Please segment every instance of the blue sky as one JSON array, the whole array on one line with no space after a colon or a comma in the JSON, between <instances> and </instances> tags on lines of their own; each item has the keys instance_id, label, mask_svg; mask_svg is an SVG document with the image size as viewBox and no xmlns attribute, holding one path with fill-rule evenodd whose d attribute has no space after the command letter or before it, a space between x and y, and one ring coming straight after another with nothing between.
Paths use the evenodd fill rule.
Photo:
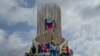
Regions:
<instances>
[{"instance_id":1,"label":"blue sky","mask_svg":"<svg viewBox=\"0 0 100 56\"><path fill-rule=\"evenodd\" d=\"M39 5L41 3L51 2L55 3L60 6L61 10L62 28L62 33L64 38L69 40L69 45L74 51L74 56L100 56L100 23L100 1L98 0L48 0L50 1L46 0L0 0L0 56L24 56L24 53L28 51L31 46L31 44L32 40L36 37L37 23L37 5Z\"/></svg>"}]
</instances>

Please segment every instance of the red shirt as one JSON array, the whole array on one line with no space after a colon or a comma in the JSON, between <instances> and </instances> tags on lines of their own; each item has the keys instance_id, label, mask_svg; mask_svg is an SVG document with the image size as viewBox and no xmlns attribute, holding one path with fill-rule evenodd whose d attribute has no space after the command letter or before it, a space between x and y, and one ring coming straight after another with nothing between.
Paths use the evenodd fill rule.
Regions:
<instances>
[{"instance_id":1,"label":"red shirt","mask_svg":"<svg viewBox=\"0 0 100 56\"><path fill-rule=\"evenodd\" d=\"M70 54L68 53L70 53L70 50L67 46L66 49L66 53Z\"/></svg>"}]
</instances>

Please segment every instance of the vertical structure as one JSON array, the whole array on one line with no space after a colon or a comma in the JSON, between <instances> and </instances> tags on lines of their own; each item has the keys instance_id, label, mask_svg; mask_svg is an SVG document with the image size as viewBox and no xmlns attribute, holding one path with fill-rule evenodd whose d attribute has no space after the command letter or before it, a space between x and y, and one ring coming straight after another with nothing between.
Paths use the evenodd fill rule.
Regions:
<instances>
[{"instance_id":1,"label":"vertical structure","mask_svg":"<svg viewBox=\"0 0 100 56\"><path fill-rule=\"evenodd\" d=\"M59 7L60 6L58 6L54 4L43 4L39 6L37 12L37 28L38 28L37 32L37 36L44 34L48 32L48 30L45 30L45 26L44 22L45 24L45 19L51 19L55 20L56 26L56 30L55 28L54 34L55 32L57 37L58 35L61 36L62 36L61 33L61 11Z\"/></svg>"},{"instance_id":2,"label":"vertical structure","mask_svg":"<svg viewBox=\"0 0 100 56\"><path fill-rule=\"evenodd\" d=\"M46 3L44 4L43 4L39 6L38 5L37 12L37 36L35 40L37 41L35 42L39 42L37 43L41 44L45 42L50 42L51 40L51 38L53 38L53 42L56 44L62 44L60 43L64 42L64 38L62 38L61 24L61 12L60 7L55 4L51 3ZM45 29L45 25L46 27L45 22L46 19L53 20L54 20L54 25L55 23L54 30L49 30Z\"/></svg>"}]
</instances>

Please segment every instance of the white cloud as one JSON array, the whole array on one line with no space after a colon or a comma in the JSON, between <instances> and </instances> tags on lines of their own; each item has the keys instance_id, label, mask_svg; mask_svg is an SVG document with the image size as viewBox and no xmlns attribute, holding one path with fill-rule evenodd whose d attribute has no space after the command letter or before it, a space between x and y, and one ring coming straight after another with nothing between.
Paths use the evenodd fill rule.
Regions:
<instances>
[{"instance_id":1,"label":"white cloud","mask_svg":"<svg viewBox=\"0 0 100 56\"><path fill-rule=\"evenodd\" d=\"M21 35L24 33L16 32L15 32L9 35L10 34L6 33L8 32L2 29L0 29L0 54L3 56L22 56L23 55L24 56L25 52L28 52L31 46L31 41L29 42L25 42L23 41ZM31 35L28 37L33 37ZM30 31L30 33L31 33L31 32Z\"/></svg>"},{"instance_id":2,"label":"white cloud","mask_svg":"<svg viewBox=\"0 0 100 56\"><path fill-rule=\"evenodd\" d=\"M26 44L24 45L24 43L22 42L21 37L18 35L18 32L16 32L10 35L10 36L8 37L9 39L8 39L8 45L9 47L12 46L13 49L15 49L18 48L19 49L19 48L22 48L26 46ZM18 48L18 47L20 47Z\"/></svg>"},{"instance_id":3,"label":"white cloud","mask_svg":"<svg viewBox=\"0 0 100 56\"><path fill-rule=\"evenodd\" d=\"M4 30L0 29L0 44L4 41L5 41L6 34L7 34Z\"/></svg>"},{"instance_id":4,"label":"white cloud","mask_svg":"<svg viewBox=\"0 0 100 56\"><path fill-rule=\"evenodd\" d=\"M0 0L0 15L3 14L7 13L8 10L13 6L15 6L15 2L14 1L16 0Z\"/></svg>"},{"instance_id":5,"label":"white cloud","mask_svg":"<svg viewBox=\"0 0 100 56\"><path fill-rule=\"evenodd\" d=\"M8 22L8 24L12 25L20 22L28 23L26 24L30 25L34 25L32 24L37 23L35 22L36 20L36 14L37 16L36 11L36 6L33 8L24 8L20 6L16 0L0 0L0 16L4 18L2 19ZM34 22L34 20L35 20L35 21Z\"/></svg>"},{"instance_id":6,"label":"white cloud","mask_svg":"<svg viewBox=\"0 0 100 56\"><path fill-rule=\"evenodd\" d=\"M24 22L28 24L29 25L34 25L36 20L36 6L33 10L32 8L31 10L26 8L26 9L24 8L20 8L18 9L14 12L7 12L9 13L6 15L9 15L5 17L9 18L8 21L8 23L13 24L11 23L15 24L19 22ZM34 22L34 20L35 20L35 21Z\"/></svg>"}]
</instances>

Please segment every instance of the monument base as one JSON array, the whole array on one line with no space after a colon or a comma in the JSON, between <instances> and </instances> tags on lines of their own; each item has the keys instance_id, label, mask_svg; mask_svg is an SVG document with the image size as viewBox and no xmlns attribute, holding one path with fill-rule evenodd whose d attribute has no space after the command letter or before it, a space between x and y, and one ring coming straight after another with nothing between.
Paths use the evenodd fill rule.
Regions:
<instances>
[{"instance_id":1,"label":"monument base","mask_svg":"<svg viewBox=\"0 0 100 56\"><path fill-rule=\"evenodd\" d=\"M61 50L63 47L64 46L68 46L68 40L64 40L59 46L60 48L60 53L62 53L62 50ZM33 44L36 48L37 49L36 52L38 52L38 46L40 43L35 40L33 40L32 46Z\"/></svg>"}]
</instances>

